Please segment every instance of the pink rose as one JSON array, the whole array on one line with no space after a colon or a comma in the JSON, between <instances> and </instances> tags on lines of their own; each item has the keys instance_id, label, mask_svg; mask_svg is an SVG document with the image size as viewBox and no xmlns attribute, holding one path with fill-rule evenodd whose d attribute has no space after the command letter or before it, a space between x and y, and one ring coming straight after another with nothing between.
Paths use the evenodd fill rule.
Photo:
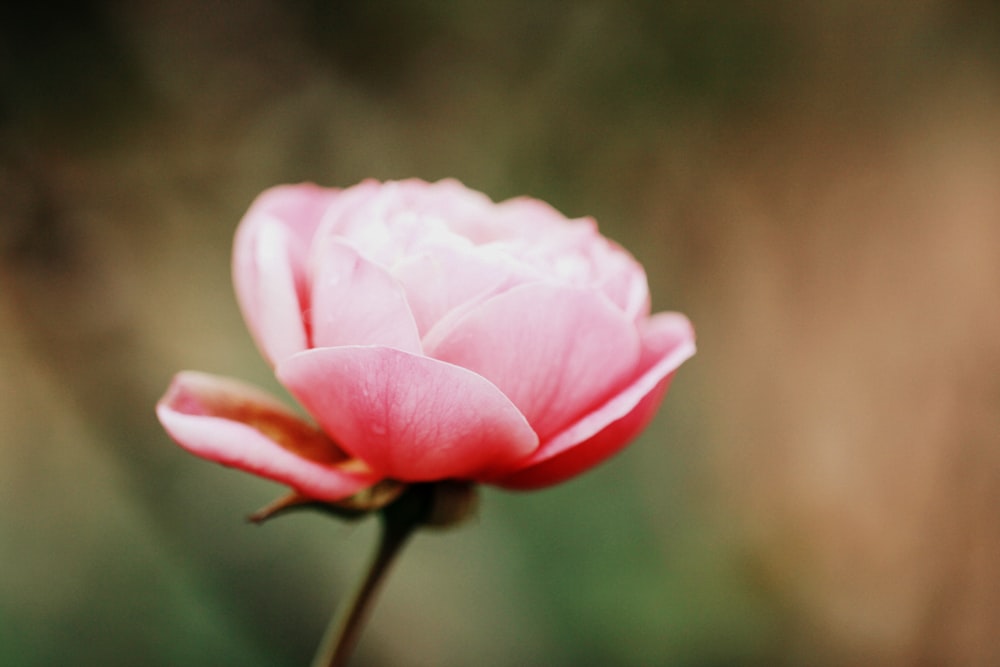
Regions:
<instances>
[{"instance_id":1,"label":"pink rose","mask_svg":"<svg viewBox=\"0 0 1000 667\"><path fill-rule=\"evenodd\" d=\"M305 185L275 187L258 196L236 233L233 270L237 296L249 329L280 380L319 424L315 427L265 393L236 381L193 372L180 372L156 410L171 437L194 454L287 484L306 497L327 501L341 500L385 478L409 482L460 479L525 489L555 484L592 467L624 447L649 423L678 366L695 352L693 330L683 314L650 314L647 281L642 267L625 251L600 235L592 218L569 220L541 201L521 197L498 204L450 179L433 184L412 180L383 183L368 181L341 191Z\"/></svg>"}]
</instances>

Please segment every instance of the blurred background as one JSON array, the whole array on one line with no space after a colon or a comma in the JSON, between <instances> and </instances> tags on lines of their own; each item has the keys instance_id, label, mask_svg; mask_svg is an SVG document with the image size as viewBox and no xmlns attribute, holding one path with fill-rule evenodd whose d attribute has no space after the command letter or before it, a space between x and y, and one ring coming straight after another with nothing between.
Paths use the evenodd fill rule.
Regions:
<instances>
[{"instance_id":1,"label":"blurred background","mask_svg":"<svg viewBox=\"0 0 1000 667\"><path fill-rule=\"evenodd\" d=\"M1000 665L1000 18L996 4L971 0L698 3L645 1L501 3L146 0L139 2L5 3L0 11L0 665L307 665L333 608L358 575L376 537L373 523L343 524L305 513L253 528L243 517L283 492L277 485L202 462L172 444L154 419L153 405L176 370L195 369L243 378L280 392L242 325L229 280L232 231L255 194L273 184L306 180L343 187L365 178L454 177L498 200L528 193L572 216L592 215L648 268L656 310L682 310L696 322L700 354L682 368L653 427L609 464L560 487L524 495L487 489L476 521L450 533L418 535L392 576L361 644L356 664L444 666Z\"/></svg>"}]
</instances>

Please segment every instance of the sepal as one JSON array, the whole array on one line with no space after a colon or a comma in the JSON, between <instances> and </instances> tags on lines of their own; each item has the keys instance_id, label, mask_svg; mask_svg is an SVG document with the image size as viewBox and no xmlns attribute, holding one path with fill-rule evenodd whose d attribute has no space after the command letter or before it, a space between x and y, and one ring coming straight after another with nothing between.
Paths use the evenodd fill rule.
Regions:
<instances>
[{"instance_id":1,"label":"sepal","mask_svg":"<svg viewBox=\"0 0 1000 667\"><path fill-rule=\"evenodd\" d=\"M364 489L349 497L336 501L321 501L305 496L294 491L277 499L248 516L248 521L259 525L268 520L295 510L309 509L324 512L346 520L355 520L368 514L382 509L397 499L407 488L406 484L386 479Z\"/></svg>"}]
</instances>

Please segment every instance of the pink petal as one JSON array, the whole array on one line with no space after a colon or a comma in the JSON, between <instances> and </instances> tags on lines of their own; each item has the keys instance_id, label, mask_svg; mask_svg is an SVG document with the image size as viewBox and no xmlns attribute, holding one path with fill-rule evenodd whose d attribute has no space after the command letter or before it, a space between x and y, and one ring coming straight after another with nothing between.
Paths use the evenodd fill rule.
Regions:
<instances>
[{"instance_id":1,"label":"pink petal","mask_svg":"<svg viewBox=\"0 0 1000 667\"><path fill-rule=\"evenodd\" d=\"M370 225L372 214L378 214L377 210L372 211L373 203L377 200L382 189L382 184L372 179L368 179L338 192L324 211L320 224L313 238L313 245L322 245L328 239L348 235L353 231L362 231Z\"/></svg>"},{"instance_id":2,"label":"pink petal","mask_svg":"<svg viewBox=\"0 0 1000 667\"><path fill-rule=\"evenodd\" d=\"M425 481L449 478L473 478L494 469L506 467L531 453L539 441L521 413L493 384L468 370L391 348L359 347L317 348L303 352L278 365L278 376L303 405L344 448L386 476L406 481Z\"/></svg>"},{"instance_id":3,"label":"pink petal","mask_svg":"<svg viewBox=\"0 0 1000 667\"><path fill-rule=\"evenodd\" d=\"M511 230L507 234L514 237L540 238L549 233L564 231L568 218L546 202L530 197L522 196L506 200L497 204L493 209L493 215L499 228Z\"/></svg>"},{"instance_id":4,"label":"pink petal","mask_svg":"<svg viewBox=\"0 0 1000 667\"><path fill-rule=\"evenodd\" d=\"M416 324L403 288L386 270L362 257L354 248L345 243L331 240L325 243L322 259L317 261L314 269L311 318L313 347L330 347L348 345L378 345L396 348L417 354L422 351Z\"/></svg>"},{"instance_id":5,"label":"pink petal","mask_svg":"<svg viewBox=\"0 0 1000 667\"><path fill-rule=\"evenodd\" d=\"M547 441L524 462L521 467L535 466L599 435L594 455L602 459L618 450L643 428L655 409L659 401L647 402L647 396L658 394L671 374L695 352L694 331L688 319L679 313L660 313L650 318L645 324L642 334L642 354L635 379L605 403ZM626 421L608 434L601 435L603 431L620 420ZM638 407L644 404L651 410L648 415Z\"/></svg>"},{"instance_id":6,"label":"pink petal","mask_svg":"<svg viewBox=\"0 0 1000 667\"><path fill-rule=\"evenodd\" d=\"M167 431L182 447L201 457L289 485L303 495L320 500L333 501L348 497L381 479L356 460L352 460L323 433L291 412L274 398L256 388L231 379L193 372L184 372L177 375L165 395L157 405L157 415Z\"/></svg>"},{"instance_id":7,"label":"pink petal","mask_svg":"<svg viewBox=\"0 0 1000 667\"><path fill-rule=\"evenodd\" d=\"M602 290L632 321L639 323L650 316L650 300L647 276L642 266L624 249L612 242L602 238L591 246L592 260L600 273L599 283Z\"/></svg>"},{"instance_id":8,"label":"pink petal","mask_svg":"<svg viewBox=\"0 0 1000 667\"><path fill-rule=\"evenodd\" d=\"M444 238L472 245L471 241L453 233L456 220L489 218L490 202L484 195L465 189L455 181L444 181L434 184L413 180L380 183L369 180L344 190L328 209L314 243L314 258L324 256L323 247L330 239L346 239L370 260L394 270L397 262L406 257L420 252L428 245L435 245Z\"/></svg>"},{"instance_id":9,"label":"pink petal","mask_svg":"<svg viewBox=\"0 0 1000 667\"><path fill-rule=\"evenodd\" d=\"M425 348L432 357L475 371L500 388L524 414L543 442L601 402L634 372L639 356L639 340L633 324L598 292L535 283L519 286L486 301L460 318L449 331L435 332L425 338Z\"/></svg>"},{"instance_id":10,"label":"pink petal","mask_svg":"<svg viewBox=\"0 0 1000 667\"><path fill-rule=\"evenodd\" d=\"M673 376L673 372L661 381L624 417L613 422L587 440L541 462L527 467L492 482L506 488L524 490L536 489L562 482L595 466L618 452L642 432L653 418Z\"/></svg>"},{"instance_id":11,"label":"pink petal","mask_svg":"<svg viewBox=\"0 0 1000 667\"><path fill-rule=\"evenodd\" d=\"M275 187L260 195L247 212L236 234L233 257L233 276L238 300L246 322L260 349L272 363L308 347L307 333L302 320L302 312L309 306L306 282L306 260L309 244L324 210L336 195L336 191L305 185Z\"/></svg>"},{"instance_id":12,"label":"pink petal","mask_svg":"<svg viewBox=\"0 0 1000 667\"><path fill-rule=\"evenodd\" d=\"M556 276L565 284L602 291L631 320L637 323L649 317L649 302L648 281L643 267L621 246L600 235L596 222L591 218L579 218L541 226L536 230L526 230L515 253L520 259Z\"/></svg>"},{"instance_id":13,"label":"pink petal","mask_svg":"<svg viewBox=\"0 0 1000 667\"><path fill-rule=\"evenodd\" d=\"M455 179L446 179L431 183L418 179L404 179L406 180L386 182L383 186L384 206L387 219L398 218L400 214L417 216L442 222L446 228L464 235L468 223L475 225L491 217L493 203L485 194L467 188ZM467 235L474 240L474 235Z\"/></svg>"},{"instance_id":14,"label":"pink petal","mask_svg":"<svg viewBox=\"0 0 1000 667\"><path fill-rule=\"evenodd\" d=\"M460 247L449 247L442 245L408 257L393 268L392 273L403 285L407 292L407 300L412 310L421 334L426 334L448 313L463 305L477 301L495 292L510 281L519 270L516 262L504 253L490 248Z\"/></svg>"}]
</instances>

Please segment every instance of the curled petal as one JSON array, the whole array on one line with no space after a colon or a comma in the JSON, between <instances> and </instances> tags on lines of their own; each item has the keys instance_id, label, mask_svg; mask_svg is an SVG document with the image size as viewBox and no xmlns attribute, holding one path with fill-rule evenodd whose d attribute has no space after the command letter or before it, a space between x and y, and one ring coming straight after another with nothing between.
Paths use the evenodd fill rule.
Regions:
<instances>
[{"instance_id":1,"label":"curled petal","mask_svg":"<svg viewBox=\"0 0 1000 667\"><path fill-rule=\"evenodd\" d=\"M303 495L319 500L334 501L350 496L378 481L380 477L358 461L351 459L322 432L295 415L274 398L258 389L234 380L195 372L183 372L176 376L167 392L157 405L157 415L168 433L184 448L197 455L224 465L241 469L290 486Z\"/></svg>"},{"instance_id":2,"label":"curled petal","mask_svg":"<svg viewBox=\"0 0 1000 667\"><path fill-rule=\"evenodd\" d=\"M522 414L494 385L469 370L392 348L366 346L309 349L284 361L277 369L279 378L342 447L383 475L405 481L425 481L450 478L473 479L531 454L539 441Z\"/></svg>"},{"instance_id":3,"label":"curled petal","mask_svg":"<svg viewBox=\"0 0 1000 667\"><path fill-rule=\"evenodd\" d=\"M537 283L519 286L486 301L471 310L445 331L432 331L425 339L425 349L430 356L473 370L500 388L523 413L543 442L604 400L634 372L639 356L639 341L633 324L607 300L593 291Z\"/></svg>"},{"instance_id":4,"label":"curled petal","mask_svg":"<svg viewBox=\"0 0 1000 667\"><path fill-rule=\"evenodd\" d=\"M272 363L308 347L308 338L301 313L309 306L306 270L308 248L324 210L335 197L337 192L307 184L272 188L260 195L247 212L236 234L233 255L233 276L238 300L245 320L260 349Z\"/></svg>"},{"instance_id":5,"label":"curled petal","mask_svg":"<svg viewBox=\"0 0 1000 667\"><path fill-rule=\"evenodd\" d=\"M642 353L636 378L602 405L547 441L530 457L520 464L519 468L529 468L595 439L579 456L592 458L594 463L613 454L624 446L645 427L657 407L672 373L695 352L694 332L688 319L679 313L661 313L654 316L647 322L642 335Z\"/></svg>"}]
</instances>

